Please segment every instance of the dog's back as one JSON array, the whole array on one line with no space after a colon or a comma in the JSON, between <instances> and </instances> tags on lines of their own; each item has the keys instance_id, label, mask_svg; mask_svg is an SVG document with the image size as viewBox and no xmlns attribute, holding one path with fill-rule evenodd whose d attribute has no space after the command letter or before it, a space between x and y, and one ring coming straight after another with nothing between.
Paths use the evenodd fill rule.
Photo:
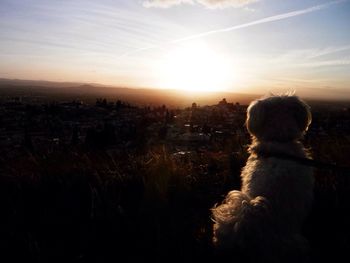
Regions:
<instances>
[{"instance_id":1,"label":"dog's back","mask_svg":"<svg viewBox=\"0 0 350 263\"><path fill-rule=\"evenodd\" d=\"M271 151L278 152L300 157L307 157L303 147L300 143L289 143L285 144L263 143L255 142L250 148L251 155L241 173L242 181L242 192L251 197L263 196L268 200L273 210L274 216L276 223L280 224L282 229L290 228L294 232L301 228L302 224L308 213L311 207L313 199L313 187L314 181L312 168L295 162L291 160L287 160L275 157L261 157L258 152L267 152Z\"/></svg>"}]
</instances>

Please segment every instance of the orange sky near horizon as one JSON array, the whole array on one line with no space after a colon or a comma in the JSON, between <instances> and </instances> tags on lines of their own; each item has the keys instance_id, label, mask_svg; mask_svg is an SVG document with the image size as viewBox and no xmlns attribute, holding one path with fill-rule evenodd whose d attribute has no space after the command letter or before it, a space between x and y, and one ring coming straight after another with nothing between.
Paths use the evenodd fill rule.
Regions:
<instances>
[{"instance_id":1,"label":"orange sky near horizon","mask_svg":"<svg viewBox=\"0 0 350 263\"><path fill-rule=\"evenodd\" d=\"M2 18L0 25L0 78L6 78L97 83L122 87L176 89L185 92L223 91L245 93L256 93L279 92L294 90L301 94L310 94L314 96L329 96L350 97L350 32L348 28L350 13L350 0L328 1L303 0L287 1L270 0L248 1L228 0L187 2L174 0L124 1L79 1L5 0L0 2L0 14Z\"/></svg>"}]
</instances>

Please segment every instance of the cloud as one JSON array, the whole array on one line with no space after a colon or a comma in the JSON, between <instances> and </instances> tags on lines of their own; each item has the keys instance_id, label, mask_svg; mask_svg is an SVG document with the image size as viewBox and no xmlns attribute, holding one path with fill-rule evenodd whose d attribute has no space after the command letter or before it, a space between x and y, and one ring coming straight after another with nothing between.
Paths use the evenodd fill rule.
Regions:
<instances>
[{"instance_id":1,"label":"cloud","mask_svg":"<svg viewBox=\"0 0 350 263\"><path fill-rule=\"evenodd\" d=\"M143 2L143 6L147 8L154 7L163 8L167 8L178 5L185 4L194 4L194 1L190 0L148 0Z\"/></svg>"},{"instance_id":2,"label":"cloud","mask_svg":"<svg viewBox=\"0 0 350 263\"><path fill-rule=\"evenodd\" d=\"M300 64L300 66L307 67L321 67L338 66L349 66L350 64L350 58L344 58L342 59L329 60L323 61L312 62L308 63Z\"/></svg>"},{"instance_id":3,"label":"cloud","mask_svg":"<svg viewBox=\"0 0 350 263\"><path fill-rule=\"evenodd\" d=\"M229 7L236 7L234 8L242 7L255 2L259 1L261 0L147 0L143 2L143 6L148 8L151 7L168 8L176 5L187 4L193 5L194 4L199 4L207 8L212 9L221 9Z\"/></svg>"},{"instance_id":4,"label":"cloud","mask_svg":"<svg viewBox=\"0 0 350 263\"><path fill-rule=\"evenodd\" d=\"M215 34L233 31L249 27L258 25L272 22L286 19L307 14L325 9L333 5L347 1L349 0L337 0L326 3L322 4L299 10L289 12L280 14L253 21L230 27L223 28L204 32L179 39L169 42L172 43L177 43L200 38L208 36Z\"/></svg>"},{"instance_id":5,"label":"cloud","mask_svg":"<svg viewBox=\"0 0 350 263\"><path fill-rule=\"evenodd\" d=\"M255 2L260 1L258 0L197 0L197 2L203 5L208 8L213 9L220 8L220 9L229 7L233 7L236 8L248 5Z\"/></svg>"},{"instance_id":6,"label":"cloud","mask_svg":"<svg viewBox=\"0 0 350 263\"><path fill-rule=\"evenodd\" d=\"M341 46L331 46L323 48L301 49L291 50L286 53L271 59L269 62L271 66L284 67L292 68L299 67L309 67L316 68L320 67L343 66L350 66L350 57L348 52L346 52L350 50L350 45L345 45ZM337 53L342 52L342 55Z\"/></svg>"},{"instance_id":7,"label":"cloud","mask_svg":"<svg viewBox=\"0 0 350 263\"><path fill-rule=\"evenodd\" d=\"M349 1L350 0L337 0L331 1L326 3L317 5L307 8L271 16L257 20L229 27L213 30L208 31L177 39L161 44L155 45L151 45L129 51L119 56L119 58L125 57L133 54L148 50L159 48L163 46L171 44L175 44L191 40L205 37L216 34L234 31L262 24L269 23L290 18L308 14L329 8L330 6L338 4ZM156 2L168 2L165 0L163 1L159 0Z\"/></svg>"},{"instance_id":8,"label":"cloud","mask_svg":"<svg viewBox=\"0 0 350 263\"><path fill-rule=\"evenodd\" d=\"M340 46L330 47L322 49L315 50L315 51L311 53L308 57L311 58L315 58L328 55L335 53L341 52L345 51L350 50L350 45L346 45L344 46Z\"/></svg>"}]
</instances>

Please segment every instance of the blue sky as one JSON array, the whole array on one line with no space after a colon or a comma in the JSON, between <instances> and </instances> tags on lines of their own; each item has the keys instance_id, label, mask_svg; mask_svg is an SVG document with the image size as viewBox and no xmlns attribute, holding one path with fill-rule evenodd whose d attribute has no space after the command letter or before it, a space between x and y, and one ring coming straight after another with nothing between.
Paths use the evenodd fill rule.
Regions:
<instances>
[{"instance_id":1,"label":"blue sky","mask_svg":"<svg viewBox=\"0 0 350 263\"><path fill-rule=\"evenodd\" d=\"M305 90L350 91L350 1L296 0L291 1L269 0L167 0L150 1L136 0L102 0L96 1L84 0L0 0L0 77L8 78L39 79L66 81L95 82L119 86L191 89L186 83L191 83L199 91L208 83L217 87L212 89L246 92L262 92L286 89Z\"/></svg>"}]
</instances>

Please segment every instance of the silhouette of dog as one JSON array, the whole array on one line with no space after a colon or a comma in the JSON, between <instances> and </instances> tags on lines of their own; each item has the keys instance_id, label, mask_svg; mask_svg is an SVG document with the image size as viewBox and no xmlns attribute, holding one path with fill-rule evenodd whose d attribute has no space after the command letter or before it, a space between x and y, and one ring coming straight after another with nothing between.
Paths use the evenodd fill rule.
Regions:
<instances>
[{"instance_id":1,"label":"silhouette of dog","mask_svg":"<svg viewBox=\"0 0 350 263\"><path fill-rule=\"evenodd\" d=\"M296 162L292 158L307 158L308 154L299 140L301 139L311 122L311 113L308 105L297 97L286 95L278 96L274 95L251 102L247 110L246 126L252 137L252 143L249 148L250 156L241 173L242 186L241 191L232 191L228 193L222 204L212 209L214 224L214 234L213 241L215 246L223 252L240 255L246 262L308 262L308 242L301 234L302 224L312 206L313 196L313 172L312 168ZM284 156L293 156L285 159Z\"/></svg>"}]
</instances>

